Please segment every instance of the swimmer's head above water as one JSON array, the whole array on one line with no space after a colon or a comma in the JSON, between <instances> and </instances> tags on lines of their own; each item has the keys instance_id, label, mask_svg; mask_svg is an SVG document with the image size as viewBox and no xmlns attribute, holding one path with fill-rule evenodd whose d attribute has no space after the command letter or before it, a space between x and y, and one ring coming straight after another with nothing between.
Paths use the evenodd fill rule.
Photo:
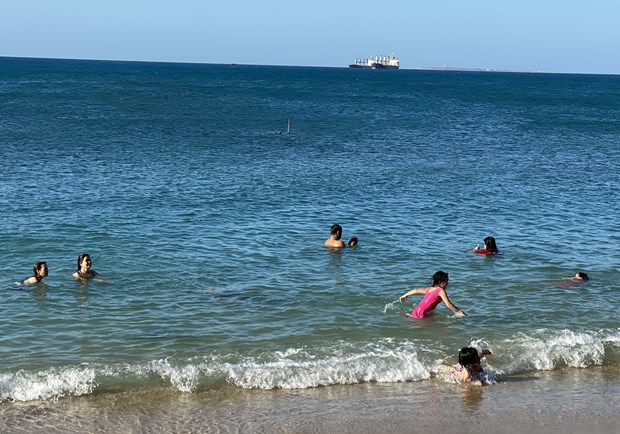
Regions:
<instances>
[{"instance_id":1,"label":"swimmer's head above water","mask_svg":"<svg viewBox=\"0 0 620 434\"><path fill-rule=\"evenodd\" d=\"M584 272L577 272L573 278L573 280L580 280L578 281L585 280L589 280L589 276Z\"/></svg>"},{"instance_id":2,"label":"swimmer's head above water","mask_svg":"<svg viewBox=\"0 0 620 434\"><path fill-rule=\"evenodd\" d=\"M340 240L340 239L342 235L342 229L341 225L337 224L333 224L330 231L330 235L336 240Z\"/></svg>"}]
</instances>

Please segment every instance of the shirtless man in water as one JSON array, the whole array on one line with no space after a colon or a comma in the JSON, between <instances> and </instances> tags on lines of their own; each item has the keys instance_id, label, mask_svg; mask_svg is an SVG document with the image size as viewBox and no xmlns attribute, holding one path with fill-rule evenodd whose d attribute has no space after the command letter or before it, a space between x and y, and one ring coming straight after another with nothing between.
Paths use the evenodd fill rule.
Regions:
<instances>
[{"instance_id":1,"label":"shirtless man in water","mask_svg":"<svg viewBox=\"0 0 620 434\"><path fill-rule=\"evenodd\" d=\"M330 234L330 238L325 241L325 246L329 248L341 248L345 247L345 243L341 240L342 234L342 227L338 224L334 224L331 228Z\"/></svg>"}]
</instances>

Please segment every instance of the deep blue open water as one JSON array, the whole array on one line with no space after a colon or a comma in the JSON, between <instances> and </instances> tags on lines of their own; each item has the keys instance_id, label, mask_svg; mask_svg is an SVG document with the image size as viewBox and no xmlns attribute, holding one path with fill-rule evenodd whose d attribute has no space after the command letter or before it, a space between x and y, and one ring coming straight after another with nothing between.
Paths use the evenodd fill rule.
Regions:
<instances>
[{"instance_id":1,"label":"deep blue open water","mask_svg":"<svg viewBox=\"0 0 620 434\"><path fill-rule=\"evenodd\" d=\"M112 62L0 58L0 401L33 401L160 388L190 393L218 388L299 389L370 382L424 382L455 361L459 348L471 344L493 348L496 354L484 364L498 378L548 371L620 366L620 76L424 71L379 71L319 68ZM420 296L400 305L397 298L409 288L424 286L437 269L450 273L449 298L468 315L462 319L441 305L428 320L406 317ZM322 246L334 222L344 226L344 238L359 237L358 247L334 252ZM71 277L81 252L88 252L104 281L77 282ZM495 236L501 253L493 258L474 255L470 250L489 234ZM50 276L31 288L19 284L42 259L48 263ZM570 286L565 280L580 270L590 274L590 281Z\"/></svg>"}]
</instances>

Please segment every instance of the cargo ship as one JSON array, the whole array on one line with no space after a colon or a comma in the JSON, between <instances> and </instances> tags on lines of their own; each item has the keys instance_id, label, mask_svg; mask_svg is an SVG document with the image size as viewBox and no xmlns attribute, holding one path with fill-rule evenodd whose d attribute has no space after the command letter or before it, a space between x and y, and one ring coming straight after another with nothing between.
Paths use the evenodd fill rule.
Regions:
<instances>
[{"instance_id":1,"label":"cargo ship","mask_svg":"<svg viewBox=\"0 0 620 434\"><path fill-rule=\"evenodd\" d=\"M399 59L393 54L389 56L383 56L379 55L372 58L365 58L355 59L355 63L349 64L349 68L359 68L382 69L399 69L400 63Z\"/></svg>"}]
</instances>

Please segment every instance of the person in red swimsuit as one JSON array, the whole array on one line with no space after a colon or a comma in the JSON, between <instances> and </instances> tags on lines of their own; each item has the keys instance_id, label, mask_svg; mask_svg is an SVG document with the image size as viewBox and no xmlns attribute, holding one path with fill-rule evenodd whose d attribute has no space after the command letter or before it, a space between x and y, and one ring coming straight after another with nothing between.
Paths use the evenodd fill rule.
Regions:
<instances>
[{"instance_id":1,"label":"person in red swimsuit","mask_svg":"<svg viewBox=\"0 0 620 434\"><path fill-rule=\"evenodd\" d=\"M498 249L496 243L495 238L491 236L487 236L484 240L484 248L480 248L479 246L474 246L473 252L484 255L493 255L498 253Z\"/></svg>"},{"instance_id":2,"label":"person in red swimsuit","mask_svg":"<svg viewBox=\"0 0 620 434\"><path fill-rule=\"evenodd\" d=\"M462 315L466 315L463 311L450 302L446 290L448 284L449 278L448 274L442 271L437 271L433 276L431 280L431 286L424 288L415 288L407 292L400 297L400 303L404 302L410 295L419 294L425 294L422 300L410 315L412 317L419 318L423 318L432 312L441 301L443 301L449 309Z\"/></svg>"}]
</instances>

